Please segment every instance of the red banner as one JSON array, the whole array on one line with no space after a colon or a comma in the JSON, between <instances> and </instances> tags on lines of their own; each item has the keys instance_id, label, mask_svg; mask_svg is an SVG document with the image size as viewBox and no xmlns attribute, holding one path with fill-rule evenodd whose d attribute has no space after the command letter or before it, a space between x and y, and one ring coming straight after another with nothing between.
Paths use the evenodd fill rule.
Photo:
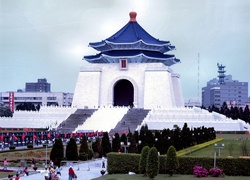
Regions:
<instances>
[{"instance_id":1,"label":"red banner","mask_svg":"<svg viewBox=\"0 0 250 180\"><path fill-rule=\"evenodd\" d=\"M22 140L26 139L25 138L25 134L22 135Z\"/></svg>"},{"instance_id":2,"label":"red banner","mask_svg":"<svg viewBox=\"0 0 250 180\"><path fill-rule=\"evenodd\" d=\"M14 112L14 92L9 92L9 107L12 112Z\"/></svg>"}]
</instances>

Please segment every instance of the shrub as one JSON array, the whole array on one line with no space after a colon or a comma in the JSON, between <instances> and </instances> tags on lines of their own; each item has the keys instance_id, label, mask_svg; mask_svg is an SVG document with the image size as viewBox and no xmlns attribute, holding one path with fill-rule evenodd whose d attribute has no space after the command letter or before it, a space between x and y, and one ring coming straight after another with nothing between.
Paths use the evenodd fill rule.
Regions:
<instances>
[{"instance_id":1,"label":"shrub","mask_svg":"<svg viewBox=\"0 0 250 180\"><path fill-rule=\"evenodd\" d=\"M78 156L79 160L85 161L88 160L88 154L87 154L84 152L80 153L79 154L79 158Z\"/></svg>"},{"instance_id":2,"label":"shrub","mask_svg":"<svg viewBox=\"0 0 250 180\"><path fill-rule=\"evenodd\" d=\"M153 147L149 150L147 158L147 174L150 179L152 179L158 175L159 171L159 161L158 152L156 148L154 147Z\"/></svg>"},{"instance_id":3,"label":"shrub","mask_svg":"<svg viewBox=\"0 0 250 180\"><path fill-rule=\"evenodd\" d=\"M139 164L139 171L140 173L145 175L146 176L147 174L146 169L147 163L147 159L148 153L150 149L149 146L144 146L141 152Z\"/></svg>"},{"instance_id":4,"label":"shrub","mask_svg":"<svg viewBox=\"0 0 250 180\"><path fill-rule=\"evenodd\" d=\"M60 163L62 160L64 156L64 149L63 144L61 138L57 139L55 139L55 143L54 143L50 153L50 158L54 163L54 165L58 165L56 166L60 165Z\"/></svg>"},{"instance_id":5,"label":"shrub","mask_svg":"<svg viewBox=\"0 0 250 180\"><path fill-rule=\"evenodd\" d=\"M10 146L9 149L11 150L15 150L16 147L14 146Z\"/></svg>"},{"instance_id":6,"label":"shrub","mask_svg":"<svg viewBox=\"0 0 250 180\"><path fill-rule=\"evenodd\" d=\"M27 148L33 149L33 144L29 144L28 143Z\"/></svg>"},{"instance_id":7,"label":"shrub","mask_svg":"<svg viewBox=\"0 0 250 180\"><path fill-rule=\"evenodd\" d=\"M170 146L167 152L166 164L166 168L170 176L172 176L179 166L179 162L176 154L176 150L174 146Z\"/></svg>"},{"instance_id":8,"label":"shrub","mask_svg":"<svg viewBox=\"0 0 250 180\"><path fill-rule=\"evenodd\" d=\"M201 166L199 166L195 165L193 168L193 174L197 177L207 177L209 173L208 172L206 169Z\"/></svg>"},{"instance_id":9,"label":"shrub","mask_svg":"<svg viewBox=\"0 0 250 180\"><path fill-rule=\"evenodd\" d=\"M66 159L68 160L75 161L73 160L77 161L78 159L78 155L77 146L76 142L74 138L70 138L70 140L67 145L66 148Z\"/></svg>"},{"instance_id":10,"label":"shrub","mask_svg":"<svg viewBox=\"0 0 250 180\"><path fill-rule=\"evenodd\" d=\"M224 173L223 170L222 170L218 168L212 168L209 170L209 174L213 177L224 177Z\"/></svg>"}]
</instances>

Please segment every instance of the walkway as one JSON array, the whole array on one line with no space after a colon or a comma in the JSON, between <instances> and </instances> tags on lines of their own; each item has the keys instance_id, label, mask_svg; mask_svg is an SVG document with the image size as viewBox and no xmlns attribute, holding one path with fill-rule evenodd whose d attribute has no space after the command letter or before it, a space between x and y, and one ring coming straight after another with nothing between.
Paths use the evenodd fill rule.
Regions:
<instances>
[{"instance_id":1,"label":"walkway","mask_svg":"<svg viewBox=\"0 0 250 180\"><path fill-rule=\"evenodd\" d=\"M100 170L101 172L102 168L101 167L102 159L98 159L87 162L84 162L77 165L77 164L69 164L65 166L62 166L62 168L60 180L68 180L68 167L72 165L73 168L75 172L78 177L77 179L80 180L90 180L101 176ZM44 169L38 169L39 173L32 174L28 176L21 176L20 180L44 180L43 175L43 174L39 172ZM13 168L9 167L8 169L18 170L16 169L18 168ZM6 180L9 178L3 178L0 180Z\"/></svg>"}]
</instances>

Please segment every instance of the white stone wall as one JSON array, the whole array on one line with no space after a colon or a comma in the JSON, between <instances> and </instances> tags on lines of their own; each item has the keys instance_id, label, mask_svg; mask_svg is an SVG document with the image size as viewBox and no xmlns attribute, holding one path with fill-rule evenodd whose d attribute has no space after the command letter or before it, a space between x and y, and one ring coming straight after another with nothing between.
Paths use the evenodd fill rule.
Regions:
<instances>
[{"instance_id":1,"label":"white stone wall","mask_svg":"<svg viewBox=\"0 0 250 180\"><path fill-rule=\"evenodd\" d=\"M172 81L174 92L173 90L174 96L173 96L175 99L175 103L176 107L184 107L184 100L181 86L180 79L180 75L176 74L172 74Z\"/></svg>"},{"instance_id":2,"label":"white stone wall","mask_svg":"<svg viewBox=\"0 0 250 180\"><path fill-rule=\"evenodd\" d=\"M93 71L95 70L92 71L80 72L78 76L78 77L75 89L72 105L73 107L82 108L89 108L97 107L99 104L99 98L100 84L100 80L101 72L99 71Z\"/></svg>"},{"instance_id":3,"label":"white stone wall","mask_svg":"<svg viewBox=\"0 0 250 180\"><path fill-rule=\"evenodd\" d=\"M145 84L144 103L144 107L145 109L149 109L160 106L161 107L172 107L174 104L172 96L173 96L172 90L172 86L171 75L168 71L157 71L149 70L151 71L146 71L145 76Z\"/></svg>"},{"instance_id":4,"label":"white stone wall","mask_svg":"<svg viewBox=\"0 0 250 180\"><path fill-rule=\"evenodd\" d=\"M79 73L74 95L73 101L72 105L81 108L85 108L86 106L89 108L96 108L102 106L113 106L113 90L116 83L120 80L125 79L129 81L133 84L134 90L134 106L138 108L150 108L159 106L166 107L170 107L175 106L175 99L173 91L174 91L172 83L171 74L168 68L162 64L158 63L134 63L128 64L127 70L120 70L119 64L115 63L111 64L90 64L82 69Z\"/></svg>"}]
</instances>

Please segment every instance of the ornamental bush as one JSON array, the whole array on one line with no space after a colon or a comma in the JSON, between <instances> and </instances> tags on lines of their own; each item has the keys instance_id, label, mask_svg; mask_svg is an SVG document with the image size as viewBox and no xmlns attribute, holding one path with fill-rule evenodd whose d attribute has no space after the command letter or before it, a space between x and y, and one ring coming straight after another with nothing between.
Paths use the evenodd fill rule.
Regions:
<instances>
[{"instance_id":1,"label":"ornamental bush","mask_svg":"<svg viewBox=\"0 0 250 180\"><path fill-rule=\"evenodd\" d=\"M78 159L78 155L77 146L76 142L74 138L70 138L70 140L67 145L66 148L66 159L72 161L77 161Z\"/></svg>"},{"instance_id":2,"label":"ornamental bush","mask_svg":"<svg viewBox=\"0 0 250 180\"><path fill-rule=\"evenodd\" d=\"M156 177L158 175L159 171L159 158L157 149L154 147L150 148L150 149L148 153L147 160L147 174L150 179L152 179Z\"/></svg>"},{"instance_id":3,"label":"ornamental bush","mask_svg":"<svg viewBox=\"0 0 250 180\"><path fill-rule=\"evenodd\" d=\"M33 149L33 144L29 144L28 143L27 148L32 149Z\"/></svg>"},{"instance_id":4,"label":"ornamental bush","mask_svg":"<svg viewBox=\"0 0 250 180\"><path fill-rule=\"evenodd\" d=\"M15 150L16 147L14 146L10 146L9 149L11 150Z\"/></svg>"},{"instance_id":5,"label":"ornamental bush","mask_svg":"<svg viewBox=\"0 0 250 180\"><path fill-rule=\"evenodd\" d=\"M167 172L168 172L170 176L172 176L179 166L179 162L176 154L176 150L174 146L170 146L167 152L166 165Z\"/></svg>"},{"instance_id":6,"label":"ornamental bush","mask_svg":"<svg viewBox=\"0 0 250 180\"><path fill-rule=\"evenodd\" d=\"M150 149L149 146L144 146L141 152L139 164L139 171L140 173L145 175L146 177L147 173L146 171L147 159L148 153Z\"/></svg>"},{"instance_id":7,"label":"ornamental bush","mask_svg":"<svg viewBox=\"0 0 250 180\"><path fill-rule=\"evenodd\" d=\"M55 139L55 143L54 143L50 153L50 158L54 163L54 165L58 165L56 166L60 165L60 163L64 158L64 150L63 143L61 138L57 138L59 139Z\"/></svg>"},{"instance_id":8,"label":"ornamental bush","mask_svg":"<svg viewBox=\"0 0 250 180\"><path fill-rule=\"evenodd\" d=\"M207 177L209 173L208 172L206 169L201 166L199 166L195 165L193 168L193 174L197 177Z\"/></svg>"},{"instance_id":9,"label":"ornamental bush","mask_svg":"<svg viewBox=\"0 0 250 180\"><path fill-rule=\"evenodd\" d=\"M209 174L213 177L224 177L224 173L223 170L222 170L218 168L212 168L209 170Z\"/></svg>"}]
</instances>

